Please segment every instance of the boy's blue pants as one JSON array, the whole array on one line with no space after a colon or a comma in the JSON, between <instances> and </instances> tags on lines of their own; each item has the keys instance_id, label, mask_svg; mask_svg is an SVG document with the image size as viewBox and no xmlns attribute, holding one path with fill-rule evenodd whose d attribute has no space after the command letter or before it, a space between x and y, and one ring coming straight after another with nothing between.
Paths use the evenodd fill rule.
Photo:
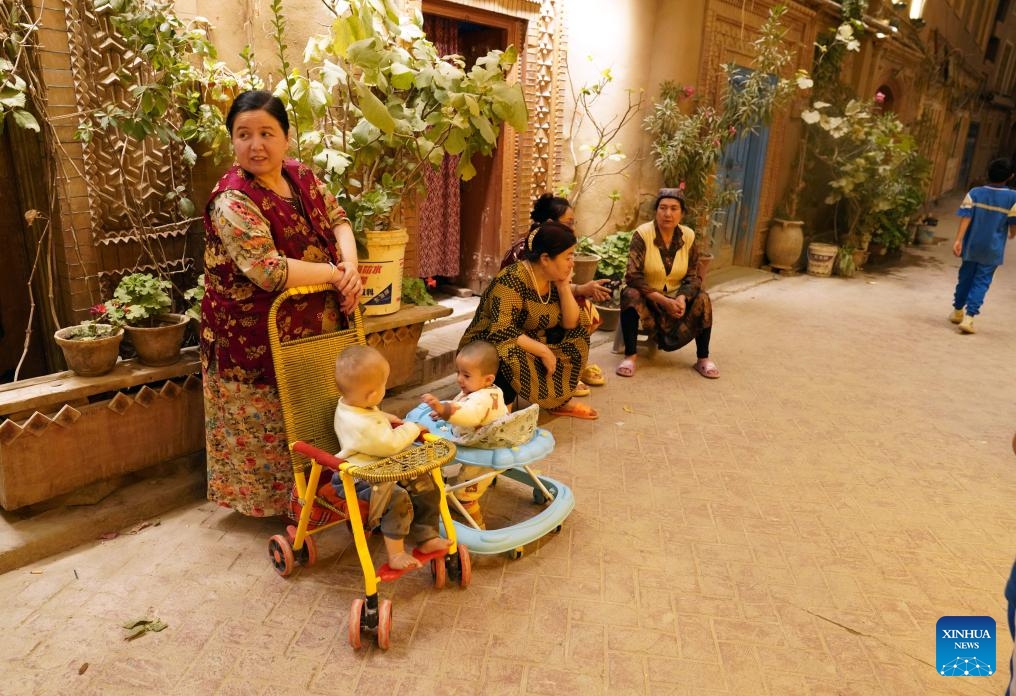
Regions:
<instances>
[{"instance_id":1,"label":"boy's blue pants","mask_svg":"<svg viewBox=\"0 0 1016 696\"><path fill-rule=\"evenodd\" d=\"M953 305L954 309L965 309L967 315L974 316L978 314L987 291L990 285L997 266L981 264L969 261L963 261L958 274L958 280L955 290Z\"/></svg>"}]
</instances>

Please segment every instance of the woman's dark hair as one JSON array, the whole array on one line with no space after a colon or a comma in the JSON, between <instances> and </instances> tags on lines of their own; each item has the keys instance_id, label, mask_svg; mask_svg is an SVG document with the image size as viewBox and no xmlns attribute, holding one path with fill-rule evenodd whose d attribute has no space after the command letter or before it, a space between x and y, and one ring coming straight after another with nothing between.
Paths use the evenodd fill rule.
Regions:
<instances>
[{"instance_id":1,"label":"woman's dark hair","mask_svg":"<svg viewBox=\"0 0 1016 696\"><path fill-rule=\"evenodd\" d=\"M251 111L262 110L274 117L282 128L284 132L288 134L289 128L289 121L285 106L279 98L274 96L269 92L261 90L253 90L243 92L236 96L231 105L225 121L227 129L232 136L233 126L236 116L242 113Z\"/></svg>"},{"instance_id":2,"label":"woman's dark hair","mask_svg":"<svg viewBox=\"0 0 1016 696\"><path fill-rule=\"evenodd\" d=\"M530 217L532 221L530 228L531 231L541 224L549 220L558 221L571 206L568 200L564 198L553 196L550 192L542 194L535 202Z\"/></svg>"},{"instance_id":3,"label":"woman's dark hair","mask_svg":"<svg viewBox=\"0 0 1016 696\"><path fill-rule=\"evenodd\" d=\"M576 245L577 240L573 230L566 225L553 220L548 220L539 225L534 231L530 232L525 248L520 255L521 259L529 261L537 261L543 254L547 254L552 259L571 247Z\"/></svg>"}]
</instances>

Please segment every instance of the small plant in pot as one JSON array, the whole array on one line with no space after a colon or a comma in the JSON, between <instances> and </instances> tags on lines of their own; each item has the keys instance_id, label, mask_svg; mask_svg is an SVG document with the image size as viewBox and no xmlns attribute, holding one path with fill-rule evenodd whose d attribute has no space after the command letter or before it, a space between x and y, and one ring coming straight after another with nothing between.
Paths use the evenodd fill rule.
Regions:
<instances>
[{"instance_id":1,"label":"small plant in pot","mask_svg":"<svg viewBox=\"0 0 1016 696\"><path fill-rule=\"evenodd\" d=\"M170 282L147 273L133 273L123 277L115 290L112 298L104 304L105 315L113 322L123 324L128 337L136 352L140 363L151 366L159 366L171 364L178 361L189 318L185 315L172 313L172 299L169 293L172 286Z\"/></svg>"},{"instance_id":2,"label":"small plant in pot","mask_svg":"<svg viewBox=\"0 0 1016 696\"><path fill-rule=\"evenodd\" d=\"M595 247L595 252L600 258L596 272L596 279L607 279L611 294L610 300L596 305L602 321L600 330L611 331L616 329L620 311L620 293L627 267L629 249L633 233L632 231L619 231L604 237Z\"/></svg>"},{"instance_id":3,"label":"small plant in pot","mask_svg":"<svg viewBox=\"0 0 1016 696\"><path fill-rule=\"evenodd\" d=\"M92 320L84 320L80 324L57 330L54 335L55 341L61 349L69 369L81 376L88 377L106 374L114 368L118 359L119 349L124 333L123 326L110 323L102 323Z\"/></svg>"}]
</instances>

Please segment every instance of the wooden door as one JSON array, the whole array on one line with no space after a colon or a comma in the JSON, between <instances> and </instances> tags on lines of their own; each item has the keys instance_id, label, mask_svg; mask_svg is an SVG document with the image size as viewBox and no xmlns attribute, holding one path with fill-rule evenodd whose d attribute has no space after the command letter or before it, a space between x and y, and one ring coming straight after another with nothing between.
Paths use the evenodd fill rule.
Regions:
<instances>
[{"instance_id":1,"label":"wooden door","mask_svg":"<svg viewBox=\"0 0 1016 696\"><path fill-rule=\"evenodd\" d=\"M31 322L32 332L25 357L18 374L19 380L48 373L44 342L40 333L39 313L44 309L37 297L34 316L31 312L31 300L28 290L32 261L36 250L28 248L28 235L21 205L18 184L9 137L6 133L0 137L0 172L5 173L0 178L0 247L3 251L3 271L0 275L0 383L12 382L25 348L26 332ZM43 249L42 261L48 257Z\"/></svg>"}]
</instances>

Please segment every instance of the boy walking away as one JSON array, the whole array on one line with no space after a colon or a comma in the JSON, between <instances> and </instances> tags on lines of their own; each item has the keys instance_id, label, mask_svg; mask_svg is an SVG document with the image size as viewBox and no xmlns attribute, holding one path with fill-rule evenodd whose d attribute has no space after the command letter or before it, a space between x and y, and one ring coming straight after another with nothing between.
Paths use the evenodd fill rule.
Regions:
<instances>
[{"instance_id":1,"label":"boy walking away","mask_svg":"<svg viewBox=\"0 0 1016 696\"><path fill-rule=\"evenodd\" d=\"M966 195L957 214L961 219L953 250L954 255L963 258L955 290L952 312L949 316L950 321L959 325L959 332L966 334L974 334L973 318L978 315L996 268L1003 263L1006 241L1016 236L1016 192L1006 186L1013 174L1012 163L1007 159L996 159L990 163L988 170L989 185L972 188Z\"/></svg>"}]
</instances>

